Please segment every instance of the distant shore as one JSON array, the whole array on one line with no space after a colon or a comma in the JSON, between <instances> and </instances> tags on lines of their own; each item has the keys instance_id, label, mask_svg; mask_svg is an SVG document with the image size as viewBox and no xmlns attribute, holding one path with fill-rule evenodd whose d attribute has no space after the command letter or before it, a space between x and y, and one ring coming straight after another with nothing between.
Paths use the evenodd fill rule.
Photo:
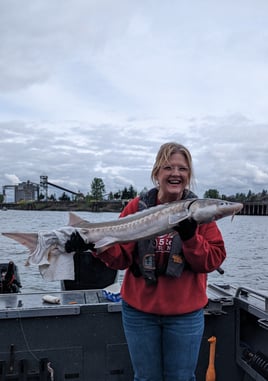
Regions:
<instances>
[{"instance_id":1,"label":"distant shore","mask_svg":"<svg viewBox=\"0 0 268 381\"><path fill-rule=\"evenodd\" d=\"M6 210L11 209L18 210L61 211L75 211L100 212L107 212L120 213L127 204L128 204L129 200L104 200L100 201L92 201L88 202L82 201L26 201L15 203L0 203L0 210ZM268 216L268 201L257 201L253 202L243 202L243 208L238 214L243 215Z\"/></svg>"},{"instance_id":2,"label":"distant shore","mask_svg":"<svg viewBox=\"0 0 268 381\"><path fill-rule=\"evenodd\" d=\"M81 201L77 202L71 201L42 201L11 203L4 203L0 204L0 209L5 210L20 210L59 211L77 211L100 212L111 212L120 213L124 207L128 202L128 200L118 200L108 201L104 200L102 201L92 201L88 203Z\"/></svg>"}]
</instances>

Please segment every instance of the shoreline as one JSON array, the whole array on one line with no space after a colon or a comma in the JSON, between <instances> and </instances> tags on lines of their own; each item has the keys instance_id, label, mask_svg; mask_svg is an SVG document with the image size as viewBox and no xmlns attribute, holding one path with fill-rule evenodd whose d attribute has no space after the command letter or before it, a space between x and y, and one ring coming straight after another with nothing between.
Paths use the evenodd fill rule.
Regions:
<instances>
[{"instance_id":1,"label":"shoreline","mask_svg":"<svg viewBox=\"0 0 268 381\"><path fill-rule=\"evenodd\" d=\"M92 201L88 203L80 201L79 202L67 201L69 202L55 201L31 202L11 203L7 203L1 204L0 209L5 211L9 210L26 210L49 211L75 211L98 212L111 212L120 213L127 204L129 200L120 200L118 201Z\"/></svg>"}]
</instances>

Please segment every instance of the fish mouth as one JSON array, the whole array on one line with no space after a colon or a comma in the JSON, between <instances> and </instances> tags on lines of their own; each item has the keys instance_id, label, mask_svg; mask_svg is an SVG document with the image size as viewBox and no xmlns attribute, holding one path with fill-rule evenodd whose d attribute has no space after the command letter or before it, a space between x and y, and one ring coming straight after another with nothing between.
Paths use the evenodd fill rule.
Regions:
<instances>
[{"instance_id":1,"label":"fish mouth","mask_svg":"<svg viewBox=\"0 0 268 381\"><path fill-rule=\"evenodd\" d=\"M241 204L237 205L237 206L233 212L231 219L232 222L234 218L236 214L237 214L242 210L243 206L243 204Z\"/></svg>"},{"instance_id":2,"label":"fish mouth","mask_svg":"<svg viewBox=\"0 0 268 381\"><path fill-rule=\"evenodd\" d=\"M234 205L234 209L231 215L231 221L233 221L233 220L235 216L235 215L239 213L243 207L243 204L239 204L235 206ZM225 215L224 211L221 213L217 213L215 216L215 220L217 220L224 217Z\"/></svg>"}]
</instances>

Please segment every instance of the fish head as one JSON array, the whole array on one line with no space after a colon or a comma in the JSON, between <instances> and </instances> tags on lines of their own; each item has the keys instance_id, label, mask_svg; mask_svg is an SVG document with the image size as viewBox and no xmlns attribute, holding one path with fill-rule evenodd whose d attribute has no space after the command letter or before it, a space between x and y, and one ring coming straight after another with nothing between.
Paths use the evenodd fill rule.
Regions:
<instances>
[{"instance_id":1,"label":"fish head","mask_svg":"<svg viewBox=\"0 0 268 381\"><path fill-rule=\"evenodd\" d=\"M243 204L219 199L212 199L206 198L208 199L198 199L192 202L189 207L189 214L198 224L207 223L218 220L225 217L230 216L234 217L234 215L240 212L243 207Z\"/></svg>"}]
</instances>

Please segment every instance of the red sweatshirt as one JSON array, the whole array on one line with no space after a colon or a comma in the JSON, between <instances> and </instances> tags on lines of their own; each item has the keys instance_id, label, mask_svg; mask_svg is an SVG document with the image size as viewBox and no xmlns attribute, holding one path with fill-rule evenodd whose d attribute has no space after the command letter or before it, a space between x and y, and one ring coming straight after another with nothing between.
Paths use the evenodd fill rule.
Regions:
<instances>
[{"instance_id":1,"label":"red sweatshirt","mask_svg":"<svg viewBox=\"0 0 268 381\"><path fill-rule=\"evenodd\" d=\"M222 263L226 257L226 253L222 236L215 222L198 225L195 236L188 240L183 242L182 248L186 260L190 266L190 269L185 269L179 278L162 275L159 276L157 284L151 285L147 285L143 277L135 277L129 269L129 266L133 263L134 242L121 245L117 244L97 256L110 267L116 269L127 269L124 278L121 290L121 296L128 304L137 309L145 312L163 315L167 315L182 314L192 312L205 306L208 300L206 293L207 279L207 273L217 269ZM158 237L158 241L162 245L158 253L156 253L156 263L163 263L164 256L168 257L168 251L164 249L168 241L168 234ZM125 207L120 216L120 218L138 211L138 203L139 199L137 196Z\"/></svg>"}]
</instances>

